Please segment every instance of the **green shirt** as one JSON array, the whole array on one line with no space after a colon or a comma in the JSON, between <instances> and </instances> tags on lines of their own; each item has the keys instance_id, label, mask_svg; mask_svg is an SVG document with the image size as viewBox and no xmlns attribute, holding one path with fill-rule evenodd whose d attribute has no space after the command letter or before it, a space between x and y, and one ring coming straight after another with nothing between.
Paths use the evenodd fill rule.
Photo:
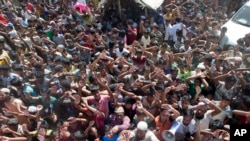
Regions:
<instances>
[{"instance_id":1,"label":"green shirt","mask_svg":"<svg viewBox=\"0 0 250 141\"><path fill-rule=\"evenodd\" d=\"M189 85L189 94L191 95L192 99L195 97L196 91L194 81L191 81ZM202 94L204 90L204 86L202 83L200 87L201 87L201 94Z\"/></svg>"},{"instance_id":2,"label":"green shirt","mask_svg":"<svg viewBox=\"0 0 250 141\"><path fill-rule=\"evenodd\" d=\"M178 75L183 81L186 81L186 77L187 78L191 76L191 72L190 71L186 71L183 73L182 74L179 70Z\"/></svg>"}]
</instances>

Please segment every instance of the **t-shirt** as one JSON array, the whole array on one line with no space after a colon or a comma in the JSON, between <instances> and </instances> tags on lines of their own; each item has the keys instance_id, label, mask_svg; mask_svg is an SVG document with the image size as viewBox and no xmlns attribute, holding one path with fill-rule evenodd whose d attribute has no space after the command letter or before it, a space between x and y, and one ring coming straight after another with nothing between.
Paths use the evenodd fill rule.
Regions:
<instances>
[{"instance_id":1,"label":"t-shirt","mask_svg":"<svg viewBox=\"0 0 250 141\"><path fill-rule=\"evenodd\" d=\"M187 78L191 76L191 72L190 71L186 71L183 73L182 74L179 70L178 74L178 78L179 77L184 81L186 81L186 77Z\"/></svg>"},{"instance_id":2,"label":"t-shirt","mask_svg":"<svg viewBox=\"0 0 250 141\"><path fill-rule=\"evenodd\" d=\"M124 47L122 51L121 52L119 48L116 48L115 51L116 57L118 58L124 55L122 54L124 53L128 53L130 52L126 49Z\"/></svg>"},{"instance_id":3,"label":"t-shirt","mask_svg":"<svg viewBox=\"0 0 250 141\"><path fill-rule=\"evenodd\" d=\"M145 135L144 137L145 138L141 140L145 141L159 141L159 140L152 131L148 130ZM133 130L130 134L130 138L129 136L130 140L131 141L137 141L139 140L135 138L137 129Z\"/></svg>"},{"instance_id":4,"label":"t-shirt","mask_svg":"<svg viewBox=\"0 0 250 141\"><path fill-rule=\"evenodd\" d=\"M155 119L156 127L160 128L159 129L159 131L156 135L160 141L164 141L163 137L162 136L162 132L165 130L169 130L171 128L172 124L172 122L168 121L170 122L162 123L160 121L160 116L157 116Z\"/></svg>"},{"instance_id":5,"label":"t-shirt","mask_svg":"<svg viewBox=\"0 0 250 141\"><path fill-rule=\"evenodd\" d=\"M53 35L52 40L56 45L63 44L64 44L64 36L61 34L56 35L58 36L54 36Z\"/></svg>"},{"instance_id":6,"label":"t-shirt","mask_svg":"<svg viewBox=\"0 0 250 141\"><path fill-rule=\"evenodd\" d=\"M215 94L214 96L214 100L220 101L224 95L225 96L231 98L231 99L235 97L237 90L236 91L236 86L232 86L230 89L226 89L225 86L225 82L222 82L220 81L216 88Z\"/></svg>"},{"instance_id":7,"label":"t-shirt","mask_svg":"<svg viewBox=\"0 0 250 141\"><path fill-rule=\"evenodd\" d=\"M211 111L212 112L210 109L209 111L208 111L204 114L204 118L200 120L196 119L195 120L197 124L196 127L197 125L197 133L198 139L200 139L203 137L200 135L200 131L206 129L210 128L209 127L209 124L212 119Z\"/></svg>"},{"instance_id":8,"label":"t-shirt","mask_svg":"<svg viewBox=\"0 0 250 141\"><path fill-rule=\"evenodd\" d=\"M24 84L23 91L22 91L25 96L27 92L28 93L30 94L30 96L35 97L39 96L38 95L34 90L29 84ZM33 104L36 102L32 100L28 101L31 103L29 104Z\"/></svg>"},{"instance_id":9,"label":"t-shirt","mask_svg":"<svg viewBox=\"0 0 250 141\"><path fill-rule=\"evenodd\" d=\"M231 106L227 106L224 110L223 108L222 111L218 114L212 117L215 121L217 119L222 121L223 123L226 117L228 118L232 118L232 111L230 107ZM215 101L217 106L218 105L220 105L218 104L222 101Z\"/></svg>"},{"instance_id":10,"label":"t-shirt","mask_svg":"<svg viewBox=\"0 0 250 141\"><path fill-rule=\"evenodd\" d=\"M50 114L52 113L54 108L57 101L57 99L55 97L51 96L50 95L50 99L51 100L47 101L41 96L39 96L39 100L42 102L44 111L45 113Z\"/></svg>"},{"instance_id":11,"label":"t-shirt","mask_svg":"<svg viewBox=\"0 0 250 141\"><path fill-rule=\"evenodd\" d=\"M100 95L100 97L101 97L99 101L96 101L94 97L95 96L88 96L87 99L89 105L94 105L98 108L97 109L104 113L107 118L109 114L109 109L108 105L109 107L109 102L110 98L109 95Z\"/></svg>"},{"instance_id":12,"label":"t-shirt","mask_svg":"<svg viewBox=\"0 0 250 141\"><path fill-rule=\"evenodd\" d=\"M141 58L136 57L138 56L133 56L132 59L134 63L134 65L135 65L140 69L144 68L145 63L146 59L146 56L141 56Z\"/></svg>"},{"instance_id":13,"label":"t-shirt","mask_svg":"<svg viewBox=\"0 0 250 141\"><path fill-rule=\"evenodd\" d=\"M147 38L144 36L142 36L141 38L141 42L145 48L146 47L148 46L146 45L150 45L150 40L151 40L149 35Z\"/></svg>"},{"instance_id":14,"label":"t-shirt","mask_svg":"<svg viewBox=\"0 0 250 141\"><path fill-rule=\"evenodd\" d=\"M176 141L180 141L184 139L187 132L188 134L188 131L191 135L197 132L196 122L193 118L191 121L187 126L183 124L183 116L178 116L180 117L177 117L176 121L180 123L180 125L176 132L175 137L176 137Z\"/></svg>"},{"instance_id":15,"label":"t-shirt","mask_svg":"<svg viewBox=\"0 0 250 141\"><path fill-rule=\"evenodd\" d=\"M134 42L135 39L136 41L136 37L137 35L132 32L136 32L137 34L137 29L136 28L132 28L130 31L129 29L125 32L127 32L127 44L130 45Z\"/></svg>"},{"instance_id":16,"label":"t-shirt","mask_svg":"<svg viewBox=\"0 0 250 141\"><path fill-rule=\"evenodd\" d=\"M106 135L102 137L102 141L117 141L118 137L118 134L114 134L112 139L109 139Z\"/></svg>"},{"instance_id":17,"label":"t-shirt","mask_svg":"<svg viewBox=\"0 0 250 141\"><path fill-rule=\"evenodd\" d=\"M195 84L192 80L189 85L189 94L190 94L192 98L194 98L196 93ZM201 89L201 94L204 90L204 86L202 83L200 87Z\"/></svg>"}]
</instances>

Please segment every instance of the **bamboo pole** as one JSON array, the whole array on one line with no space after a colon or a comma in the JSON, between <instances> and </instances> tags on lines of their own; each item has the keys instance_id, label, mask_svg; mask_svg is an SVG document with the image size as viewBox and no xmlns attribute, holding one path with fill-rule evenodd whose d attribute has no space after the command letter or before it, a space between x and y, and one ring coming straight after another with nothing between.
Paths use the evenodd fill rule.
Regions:
<instances>
[{"instance_id":1,"label":"bamboo pole","mask_svg":"<svg viewBox=\"0 0 250 141\"><path fill-rule=\"evenodd\" d=\"M121 19L121 4L120 0L118 0L118 8L119 16Z\"/></svg>"}]
</instances>

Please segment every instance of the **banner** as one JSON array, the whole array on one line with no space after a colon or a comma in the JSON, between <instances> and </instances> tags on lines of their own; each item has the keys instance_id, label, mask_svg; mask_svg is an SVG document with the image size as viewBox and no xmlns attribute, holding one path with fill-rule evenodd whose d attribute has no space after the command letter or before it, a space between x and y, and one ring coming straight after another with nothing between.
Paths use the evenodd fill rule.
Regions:
<instances>
[{"instance_id":1,"label":"banner","mask_svg":"<svg viewBox=\"0 0 250 141\"><path fill-rule=\"evenodd\" d=\"M161 6L164 1L165 0L140 0L144 5L145 3L145 6L153 9L156 10Z\"/></svg>"}]
</instances>

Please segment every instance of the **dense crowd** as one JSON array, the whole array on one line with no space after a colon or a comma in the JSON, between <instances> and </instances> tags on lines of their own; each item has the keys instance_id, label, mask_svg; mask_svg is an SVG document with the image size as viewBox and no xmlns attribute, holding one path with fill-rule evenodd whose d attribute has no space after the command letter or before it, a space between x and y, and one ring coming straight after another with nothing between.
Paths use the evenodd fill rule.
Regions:
<instances>
[{"instance_id":1,"label":"dense crowd","mask_svg":"<svg viewBox=\"0 0 250 141\"><path fill-rule=\"evenodd\" d=\"M166 0L160 8L145 15L140 15L133 13L133 9L119 9L117 4L108 2L102 3L92 0L81 0L81 4L74 0L40 0L20 1L20 7L15 5L11 0L2 0L0 12L0 113L0 141L125 141L230 141L230 124L247 125L250 121L250 70L249 50L250 42L250 33L239 39L237 45L228 44L227 28L222 26L229 18L228 8L239 9L247 0L238 0L236 6L234 0L181 0Z\"/></svg>"}]
</instances>

